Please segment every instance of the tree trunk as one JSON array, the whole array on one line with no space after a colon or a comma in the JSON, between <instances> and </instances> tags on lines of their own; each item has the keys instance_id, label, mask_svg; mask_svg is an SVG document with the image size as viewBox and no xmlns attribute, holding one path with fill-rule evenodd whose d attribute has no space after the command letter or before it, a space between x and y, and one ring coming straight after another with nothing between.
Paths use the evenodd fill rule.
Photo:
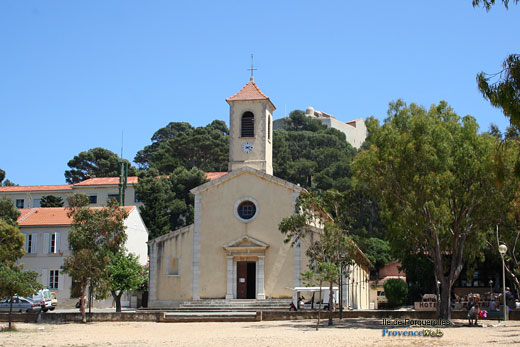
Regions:
<instances>
[{"instance_id":1,"label":"tree trunk","mask_svg":"<svg viewBox=\"0 0 520 347\"><path fill-rule=\"evenodd\" d=\"M505 270L505 271L508 276L513 283L517 293L517 295L520 295L520 282L518 278L511 270L507 264L506 263Z\"/></svg>"},{"instance_id":2,"label":"tree trunk","mask_svg":"<svg viewBox=\"0 0 520 347\"><path fill-rule=\"evenodd\" d=\"M11 295L10 302L10 306L8 318L8 329L11 330L12 326L12 308L13 302L13 298Z\"/></svg>"},{"instance_id":3,"label":"tree trunk","mask_svg":"<svg viewBox=\"0 0 520 347\"><path fill-rule=\"evenodd\" d=\"M331 280L329 288L329 314L328 325L331 326L333 325L333 293L333 283Z\"/></svg>"},{"instance_id":4,"label":"tree trunk","mask_svg":"<svg viewBox=\"0 0 520 347\"><path fill-rule=\"evenodd\" d=\"M81 286L80 301L80 310L82 317L82 323L87 323L86 317L85 306L85 301L86 297L85 293L86 289L86 285L81 284L83 285Z\"/></svg>"},{"instance_id":5,"label":"tree trunk","mask_svg":"<svg viewBox=\"0 0 520 347\"><path fill-rule=\"evenodd\" d=\"M439 309L439 318L441 319L450 320L451 318L451 311L450 300L451 286L449 285L450 281L449 279L445 279L441 280L441 285L440 302L438 303Z\"/></svg>"},{"instance_id":6,"label":"tree trunk","mask_svg":"<svg viewBox=\"0 0 520 347\"><path fill-rule=\"evenodd\" d=\"M120 291L119 294L116 294L116 292L112 290L111 293L115 302L116 306L116 312L121 312L121 297L123 293L123 291Z\"/></svg>"},{"instance_id":7,"label":"tree trunk","mask_svg":"<svg viewBox=\"0 0 520 347\"><path fill-rule=\"evenodd\" d=\"M323 304L322 292L321 288L322 286L322 282L320 279L320 287L319 291L320 303L318 311L318 317L316 329L317 330L319 329L320 321L321 312L321 308Z\"/></svg>"},{"instance_id":8,"label":"tree trunk","mask_svg":"<svg viewBox=\"0 0 520 347\"><path fill-rule=\"evenodd\" d=\"M92 290L92 283L90 283L89 286L88 294L89 294L88 300L89 316L89 321L92 321L92 315L91 317L92 309L92 299L93 295Z\"/></svg>"}]
</instances>

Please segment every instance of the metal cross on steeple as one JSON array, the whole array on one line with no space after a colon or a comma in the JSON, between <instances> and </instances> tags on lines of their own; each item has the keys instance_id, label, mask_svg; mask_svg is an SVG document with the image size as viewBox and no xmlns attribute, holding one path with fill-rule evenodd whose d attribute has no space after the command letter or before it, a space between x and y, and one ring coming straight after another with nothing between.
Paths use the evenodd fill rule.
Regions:
<instances>
[{"instance_id":1,"label":"metal cross on steeple","mask_svg":"<svg viewBox=\"0 0 520 347\"><path fill-rule=\"evenodd\" d=\"M252 68L246 69L251 71L251 74L250 81L254 81L253 71L257 70L259 69L254 68L253 59L253 53L251 53L251 67Z\"/></svg>"}]
</instances>

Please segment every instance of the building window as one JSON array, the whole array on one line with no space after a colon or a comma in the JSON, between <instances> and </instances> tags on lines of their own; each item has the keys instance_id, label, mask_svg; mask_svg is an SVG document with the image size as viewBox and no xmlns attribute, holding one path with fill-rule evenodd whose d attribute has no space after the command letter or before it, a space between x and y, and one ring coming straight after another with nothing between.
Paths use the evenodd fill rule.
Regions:
<instances>
[{"instance_id":1,"label":"building window","mask_svg":"<svg viewBox=\"0 0 520 347\"><path fill-rule=\"evenodd\" d=\"M41 199L34 199L33 202L33 208L37 208L41 207Z\"/></svg>"},{"instance_id":2,"label":"building window","mask_svg":"<svg viewBox=\"0 0 520 347\"><path fill-rule=\"evenodd\" d=\"M268 140L271 141L271 117L269 114L268 119Z\"/></svg>"},{"instance_id":3,"label":"building window","mask_svg":"<svg viewBox=\"0 0 520 347\"><path fill-rule=\"evenodd\" d=\"M24 199L16 199L16 207L20 209L23 209L24 207Z\"/></svg>"},{"instance_id":4,"label":"building window","mask_svg":"<svg viewBox=\"0 0 520 347\"><path fill-rule=\"evenodd\" d=\"M238 215L243 219L249 220L250 219L256 214L256 207L254 203L250 201L243 201L238 207Z\"/></svg>"},{"instance_id":5,"label":"building window","mask_svg":"<svg viewBox=\"0 0 520 347\"><path fill-rule=\"evenodd\" d=\"M97 195L90 195L89 198L89 204L97 204Z\"/></svg>"},{"instance_id":6,"label":"building window","mask_svg":"<svg viewBox=\"0 0 520 347\"><path fill-rule=\"evenodd\" d=\"M27 253L33 253L33 236L32 234L28 234L26 235L27 239Z\"/></svg>"},{"instance_id":7,"label":"building window","mask_svg":"<svg viewBox=\"0 0 520 347\"><path fill-rule=\"evenodd\" d=\"M138 196L137 193L138 192L134 192L134 202L138 203L136 202L141 202L141 201Z\"/></svg>"},{"instance_id":8,"label":"building window","mask_svg":"<svg viewBox=\"0 0 520 347\"><path fill-rule=\"evenodd\" d=\"M170 259L168 266L168 275L178 276L179 274L179 258L177 257L172 256Z\"/></svg>"},{"instance_id":9,"label":"building window","mask_svg":"<svg viewBox=\"0 0 520 347\"><path fill-rule=\"evenodd\" d=\"M115 200L117 201L115 202L119 202L119 194L109 194L108 196L108 200L114 199Z\"/></svg>"},{"instance_id":10,"label":"building window","mask_svg":"<svg viewBox=\"0 0 520 347\"><path fill-rule=\"evenodd\" d=\"M241 129L241 137L254 137L254 117L253 113L249 112L245 112L242 116Z\"/></svg>"},{"instance_id":11,"label":"building window","mask_svg":"<svg viewBox=\"0 0 520 347\"><path fill-rule=\"evenodd\" d=\"M50 244L49 253L56 253L56 246L57 234L52 232L50 240Z\"/></svg>"},{"instance_id":12,"label":"building window","mask_svg":"<svg viewBox=\"0 0 520 347\"><path fill-rule=\"evenodd\" d=\"M259 205L253 197L245 196L235 201L233 212L235 217L242 222L247 223L251 222L258 216L259 212Z\"/></svg>"},{"instance_id":13,"label":"building window","mask_svg":"<svg viewBox=\"0 0 520 347\"><path fill-rule=\"evenodd\" d=\"M49 273L49 289L58 289L59 271L60 270L50 270Z\"/></svg>"}]
</instances>

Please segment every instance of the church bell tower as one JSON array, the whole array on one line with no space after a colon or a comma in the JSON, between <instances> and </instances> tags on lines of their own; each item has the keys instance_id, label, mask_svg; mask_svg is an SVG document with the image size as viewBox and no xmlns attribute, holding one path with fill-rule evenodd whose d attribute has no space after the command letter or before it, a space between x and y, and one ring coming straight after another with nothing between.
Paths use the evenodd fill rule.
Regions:
<instances>
[{"instance_id":1,"label":"church bell tower","mask_svg":"<svg viewBox=\"0 0 520 347\"><path fill-rule=\"evenodd\" d=\"M263 94L255 83L252 75L250 81L237 93L226 100L230 106L230 130L229 171L236 170L244 166L248 166L271 175L273 174L272 161L272 155L273 129L272 125L273 119L272 113L276 108L265 94Z\"/></svg>"}]
</instances>

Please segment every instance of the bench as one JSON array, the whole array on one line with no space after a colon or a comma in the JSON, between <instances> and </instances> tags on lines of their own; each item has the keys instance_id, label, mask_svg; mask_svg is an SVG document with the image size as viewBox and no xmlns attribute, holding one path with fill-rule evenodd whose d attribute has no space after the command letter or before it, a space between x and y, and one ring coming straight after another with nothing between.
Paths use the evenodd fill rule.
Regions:
<instances>
[{"instance_id":1,"label":"bench","mask_svg":"<svg viewBox=\"0 0 520 347\"><path fill-rule=\"evenodd\" d=\"M478 318L481 319L492 319L499 320L504 320L504 313L503 311L497 312L499 311L488 311L487 313L487 317L483 318Z\"/></svg>"}]
</instances>

